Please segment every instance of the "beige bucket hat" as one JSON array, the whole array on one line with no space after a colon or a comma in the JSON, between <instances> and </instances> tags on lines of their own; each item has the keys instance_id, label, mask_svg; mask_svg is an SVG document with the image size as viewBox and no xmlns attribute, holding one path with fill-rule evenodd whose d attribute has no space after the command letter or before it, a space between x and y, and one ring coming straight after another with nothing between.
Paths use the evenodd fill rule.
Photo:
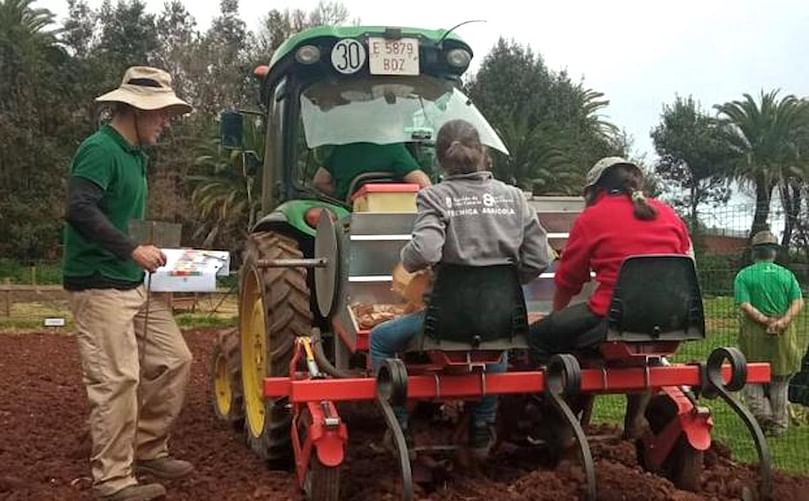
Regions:
<instances>
[{"instance_id":1,"label":"beige bucket hat","mask_svg":"<svg viewBox=\"0 0 809 501\"><path fill-rule=\"evenodd\" d=\"M757 232L752 239L752 246L767 245L772 245L777 246L778 242L777 238L772 232L765 230Z\"/></svg>"},{"instance_id":2,"label":"beige bucket hat","mask_svg":"<svg viewBox=\"0 0 809 501\"><path fill-rule=\"evenodd\" d=\"M94 100L98 103L125 103L137 109L148 111L170 108L172 113L177 115L191 112L193 108L188 103L177 97L171 86L172 82L171 76L166 72L160 69L146 66L134 66L126 69L121 85L116 89L100 96Z\"/></svg>"},{"instance_id":3,"label":"beige bucket hat","mask_svg":"<svg viewBox=\"0 0 809 501\"><path fill-rule=\"evenodd\" d=\"M626 165L634 168L642 175L642 170L634 163L622 157L612 156L614 157L604 157L594 164L588 172L586 176L584 190L596 185L607 170L612 167L619 165Z\"/></svg>"}]
</instances>

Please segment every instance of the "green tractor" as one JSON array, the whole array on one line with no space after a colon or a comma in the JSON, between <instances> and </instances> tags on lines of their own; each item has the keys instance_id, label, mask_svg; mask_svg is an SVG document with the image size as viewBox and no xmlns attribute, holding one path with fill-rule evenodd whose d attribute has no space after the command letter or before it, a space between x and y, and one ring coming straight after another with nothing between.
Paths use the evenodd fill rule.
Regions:
<instances>
[{"instance_id":1,"label":"green tractor","mask_svg":"<svg viewBox=\"0 0 809 501\"><path fill-rule=\"evenodd\" d=\"M354 179L344 200L317 191L312 178L335 146L360 143L403 144L425 172L437 181L434 148L437 131L447 121L460 118L475 124L485 145L505 153L507 148L462 90L461 78L472 58L472 49L449 30L356 26L312 28L290 38L275 52L269 65L255 69L260 82L261 121L266 128L261 177L261 215L248 237L240 278L238 330L223 336L215 350L212 368L214 407L217 416L243 427L250 447L273 465L284 466L292 459L290 431L292 415L286 401L264 397L263 382L266 377L288 376L296 339L310 335L314 327L323 333L320 345L339 371L349 369L352 352L365 349L362 342L342 343L337 340L330 319L343 294L334 280L317 280L316 239L322 212L329 214L328 221L346 221L353 209L352 196L365 181L395 181L388 172L367 172ZM233 112L221 116L223 146L240 148L244 116ZM393 221L402 214L391 214Z\"/></svg>"},{"instance_id":2,"label":"green tractor","mask_svg":"<svg viewBox=\"0 0 809 501\"><path fill-rule=\"evenodd\" d=\"M423 335L408 346L404 357L388 359L376 374L370 374L368 356L370 330L377 322L404 313L402 297L392 292L400 250L411 237L418 185L405 183L370 159L355 154L342 172L329 161L338 148L353 145L399 145L436 182L435 136L445 122L459 118L474 124L487 147L507 153L502 141L461 89L461 78L473 57L470 47L450 31L381 27L318 27L293 36L276 51L269 65L258 68L265 147L261 177L262 211L247 240L240 276L238 328L221 336L213 352L211 379L214 412L243 431L251 448L274 467L294 467L299 485L311 500L336 501L340 495L340 476L349 432L334 403L376 400L393 439L401 473L403 500L414 498L409 448L391 408L411 401L474 400L490 394L523 396L514 415L532 405L530 396L542 394L543 417L558 421L574 434L586 478L586 499L597 499L595 470L585 431L593 394L641 394L649 404L628 405L625 432L644 414L649 425L638 441L639 461L649 470L664 473L680 487L699 491L703 452L710 446L711 414L697 399L721 397L745 422L754 439L760 459L760 493L767 498L773 485L767 442L751 414L729 394L749 383L767 382L771 376L768 364L747 364L739 350L718 347L704 364L673 364L668 361L681 342L705 339L704 313L693 261L682 255L635 256L624 263L610 310L609 327L598 353L557 354L544 369L512 363L506 373L488 375L480 368L500 360L504 351L524 352L528 319L550 312L553 292L553 266L524 288L503 270L436 267ZM578 211L560 207L561 200L546 200L550 205L536 208L555 250L562 249ZM241 149L243 116L227 112L221 119L223 146ZM469 291L499 299L482 319L479 300L454 300ZM316 173L330 164L329 173L339 190L323 189ZM551 435L538 439L529 433L521 441L553 447L560 437ZM574 300L586 300L588 287Z\"/></svg>"}]
</instances>

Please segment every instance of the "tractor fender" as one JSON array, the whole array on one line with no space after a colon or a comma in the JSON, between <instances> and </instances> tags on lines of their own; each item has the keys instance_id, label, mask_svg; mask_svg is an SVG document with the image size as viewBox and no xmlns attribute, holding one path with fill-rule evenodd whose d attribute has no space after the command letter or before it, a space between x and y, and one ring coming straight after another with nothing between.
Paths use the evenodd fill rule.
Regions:
<instances>
[{"instance_id":1,"label":"tractor fender","mask_svg":"<svg viewBox=\"0 0 809 501\"><path fill-rule=\"evenodd\" d=\"M688 442L694 449L702 451L709 449L711 442L711 437L712 421L709 415L705 415L700 413L689 412L680 415L680 421L683 432Z\"/></svg>"},{"instance_id":2,"label":"tractor fender","mask_svg":"<svg viewBox=\"0 0 809 501\"><path fill-rule=\"evenodd\" d=\"M345 453L345 445L348 439L347 426L339 416L333 402L306 402L311 421L307 431L306 446L304 446L304 455L307 461L313 451L319 461L324 467L337 467L344 461ZM326 419L327 414L331 419Z\"/></svg>"},{"instance_id":3,"label":"tractor fender","mask_svg":"<svg viewBox=\"0 0 809 501\"><path fill-rule=\"evenodd\" d=\"M711 431L713 426L713 422L709 409L700 406L696 406L685 394L682 388L674 386L669 386L661 389L675 406L676 417L678 425L690 446L697 450L704 451L710 447L711 443Z\"/></svg>"},{"instance_id":4,"label":"tractor fender","mask_svg":"<svg viewBox=\"0 0 809 501\"><path fill-rule=\"evenodd\" d=\"M324 427L320 427L313 430L313 441L318 459L323 466L332 467L339 466L344 461L345 451L345 444L347 441L347 428L345 424L341 422L336 429L328 429Z\"/></svg>"},{"instance_id":5,"label":"tractor fender","mask_svg":"<svg viewBox=\"0 0 809 501\"><path fill-rule=\"evenodd\" d=\"M306 212L313 208L323 208L331 210L339 220L348 215L349 211L343 207L318 200L306 200L290 200L279 205L271 212L263 216L252 228L252 232L270 230L292 235L299 238L314 237L316 233L316 229L309 225L305 219Z\"/></svg>"}]
</instances>

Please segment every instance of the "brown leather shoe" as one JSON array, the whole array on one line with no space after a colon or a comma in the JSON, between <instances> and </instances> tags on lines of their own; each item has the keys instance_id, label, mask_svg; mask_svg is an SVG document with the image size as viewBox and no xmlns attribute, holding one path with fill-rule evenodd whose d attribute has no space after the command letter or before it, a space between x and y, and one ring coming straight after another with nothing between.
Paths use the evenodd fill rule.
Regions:
<instances>
[{"instance_id":1,"label":"brown leather shoe","mask_svg":"<svg viewBox=\"0 0 809 501\"><path fill-rule=\"evenodd\" d=\"M167 456L150 460L145 460L137 461L135 467L137 473L144 473L149 474L161 479L171 480L180 479L186 477L192 473L194 468L190 462L176 459Z\"/></svg>"},{"instance_id":2,"label":"brown leather shoe","mask_svg":"<svg viewBox=\"0 0 809 501\"><path fill-rule=\"evenodd\" d=\"M105 501L147 501L162 498L166 495L166 490L161 484L155 483L147 484L135 484L124 488L108 496L99 496L98 499Z\"/></svg>"}]
</instances>

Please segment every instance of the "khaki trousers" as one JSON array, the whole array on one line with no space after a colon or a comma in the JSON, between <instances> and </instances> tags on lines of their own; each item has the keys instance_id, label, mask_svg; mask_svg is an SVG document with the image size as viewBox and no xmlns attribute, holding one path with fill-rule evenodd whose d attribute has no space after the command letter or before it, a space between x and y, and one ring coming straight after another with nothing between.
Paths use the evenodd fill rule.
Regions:
<instances>
[{"instance_id":1,"label":"khaki trousers","mask_svg":"<svg viewBox=\"0 0 809 501\"><path fill-rule=\"evenodd\" d=\"M749 384L744 387L743 392L748 408L760 424L770 426L780 431L786 431L789 425L788 402L788 391L790 376L773 376L770 384Z\"/></svg>"},{"instance_id":2,"label":"khaki trousers","mask_svg":"<svg viewBox=\"0 0 809 501\"><path fill-rule=\"evenodd\" d=\"M148 322L146 326L146 294L144 286L132 290L94 289L69 293L69 300L75 323L82 366L82 374L90 406L89 424L92 441L91 465L95 492L101 496L109 495L137 482L133 470L133 461L152 459L168 455L167 443L171 426L182 408L192 356L164 299L155 293L149 301Z\"/></svg>"}]
</instances>

